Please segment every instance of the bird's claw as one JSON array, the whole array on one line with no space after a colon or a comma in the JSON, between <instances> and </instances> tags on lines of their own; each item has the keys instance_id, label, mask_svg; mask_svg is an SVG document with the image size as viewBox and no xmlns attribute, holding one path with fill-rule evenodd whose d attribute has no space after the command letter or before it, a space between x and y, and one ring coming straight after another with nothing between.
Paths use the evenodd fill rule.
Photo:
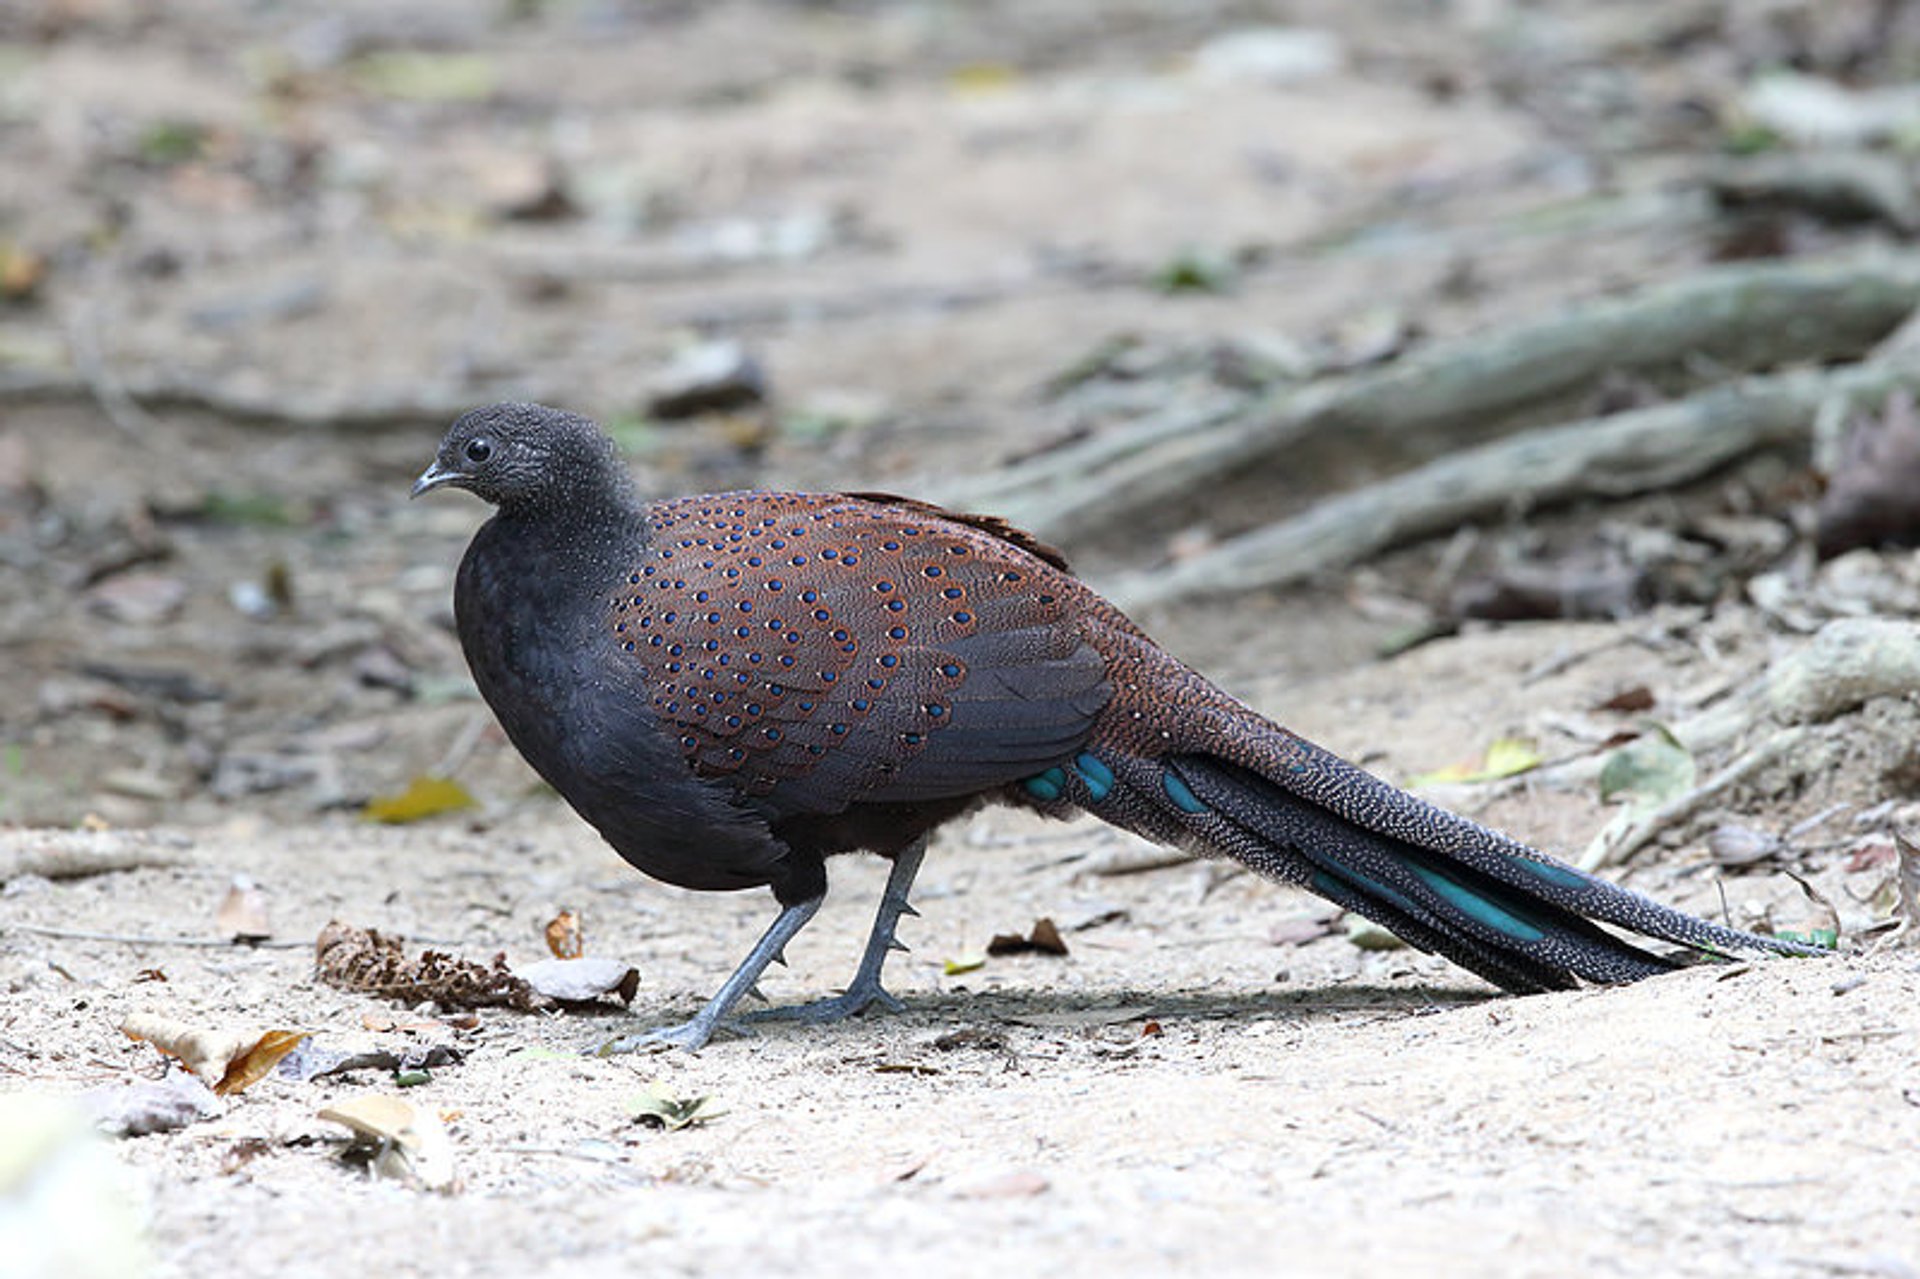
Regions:
<instances>
[{"instance_id":1,"label":"bird's claw","mask_svg":"<svg viewBox=\"0 0 1920 1279\"><path fill-rule=\"evenodd\" d=\"M717 1032L745 1037L757 1033L736 1018L709 1025L697 1017L679 1024L656 1027L619 1036L604 1043L594 1052L597 1057L608 1057L638 1052L659 1053L677 1049L688 1052L697 1052L709 1043Z\"/></svg>"},{"instance_id":2,"label":"bird's claw","mask_svg":"<svg viewBox=\"0 0 1920 1279\"><path fill-rule=\"evenodd\" d=\"M739 1019L743 1022L796 1021L816 1025L836 1022L851 1016L863 1015L875 1009L889 1013L905 1012L906 1005L875 982L872 986L852 988L840 995L807 1003L753 1011Z\"/></svg>"}]
</instances>

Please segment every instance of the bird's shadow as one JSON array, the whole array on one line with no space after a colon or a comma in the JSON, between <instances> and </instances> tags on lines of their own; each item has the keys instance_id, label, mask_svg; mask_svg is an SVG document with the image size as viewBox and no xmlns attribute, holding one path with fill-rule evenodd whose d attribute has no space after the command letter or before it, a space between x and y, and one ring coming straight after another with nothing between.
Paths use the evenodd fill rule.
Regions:
<instances>
[{"instance_id":1,"label":"bird's shadow","mask_svg":"<svg viewBox=\"0 0 1920 1279\"><path fill-rule=\"evenodd\" d=\"M779 1021L754 1027L751 1038L776 1038L794 1034L813 1036L871 1036L876 1025L898 1027L909 1032L945 1033L994 1026L1064 1030L1085 1029L1151 1020L1173 1025L1202 1021L1259 1023L1274 1020L1309 1022L1370 1014L1381 1017L1420 1016L1510 998L1498 991L1419 986L1389 986L1351 983L1281 992L1118 990L1059 992L1042 988L904 995L904 1011L854 1017L821 1026ZM646 1025L676 1023L694 1009L661 1003L616 1013L602 1005L595 1008Z\"/></svg>"}]
</instances>

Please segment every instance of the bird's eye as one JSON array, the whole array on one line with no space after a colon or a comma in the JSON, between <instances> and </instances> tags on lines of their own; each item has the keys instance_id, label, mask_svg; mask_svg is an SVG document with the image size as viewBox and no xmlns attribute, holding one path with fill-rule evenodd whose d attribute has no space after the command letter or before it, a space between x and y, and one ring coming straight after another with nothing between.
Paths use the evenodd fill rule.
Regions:
<instances>
[{"instance_id":1,"label":"bird's eye","mask_svg":"<svg viewBox=\"0 0 1920 1279\"><path fill-rule=\"evenodd\" d=\"M493 451L492 445L484 438L474 438L467 443L464 450L466 458L470 461L476 463L484 463L489 459Z\"/></svg>"}]
</instances>

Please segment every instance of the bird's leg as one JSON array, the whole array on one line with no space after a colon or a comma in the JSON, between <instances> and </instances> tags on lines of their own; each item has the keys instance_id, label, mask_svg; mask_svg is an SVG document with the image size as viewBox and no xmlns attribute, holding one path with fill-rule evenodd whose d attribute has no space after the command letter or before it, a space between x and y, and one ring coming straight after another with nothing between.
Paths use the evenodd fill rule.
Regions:
<instances>
[{"instance_id":1,"label":"bird's leg","mask_svg":"<svg viewBox=\"0 0 1920 1279\"><path fill-rule=\"evenodd\" d=\"M890 952L907 949L894 935L901 916L919 914L909 903L908 893L924 858L927 840L924 836L895 856L868 941L852 982L842 995L804 1004L753 1011L740 1019L745 1022L793 1020L816 1024L828 1023L861 1013L876 1005L889 1012L901 1012L905 1006L881 986L881 973Z\"/></svg>"},{"instance_id":2,"label":"bird's leg","mask_svg":"<svg viewBox=\"0 0 1920 1279\"><path fill-rule=\"evenodd\" d=\"M658 1027L613 1039L598 1049L601 1056L653 1048L676 1047L694 1052L706 1044L741 998L754 989L765 969L776 960L784 961L784 947L810 921L824 900L824 894L785 907L770 927L717 992L692 1019L677 1025Z\"/></svg>"}]
</instances>

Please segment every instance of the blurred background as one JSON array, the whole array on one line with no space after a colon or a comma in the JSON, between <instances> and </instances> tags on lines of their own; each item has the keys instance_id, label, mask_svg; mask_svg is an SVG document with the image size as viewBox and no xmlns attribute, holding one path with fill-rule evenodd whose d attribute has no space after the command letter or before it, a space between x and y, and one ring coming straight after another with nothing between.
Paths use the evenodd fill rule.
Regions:
<instances>
[{"instance_id":1,"label":"blurred background","mask_svg":"<svg viewBox=\"0 0 1920 1279\"><path fill-rule=\"evenodd\" d=\"M1856 481L1916 462L1904 372L1884 347L1920 296L1920 272L1901 246L1920 224L1909 155L1920 134L1920 14L1899 2L1400 0L1382 4L1037 0L1003 3L258 3L14 0L0 17L0 822L125 824L349 811L428 773L509 789L527 783L474 699L449 631L451 573L479 507L403 499L450 417L494 398L537 398L599 416L655 494L741 486L885 488L1003 512L1056 540L1178 650L1245 690L1278 689L1492 619L1635 619L1674 605L1708 615L1762 579L1777 613L1812 571L1820 494L1863 422L1884 428ZM1911 605L1911 570L1875 560L1880 612ZM1834 519L1868 525L1834 547L1890 536L1868 494Z\"/></svg>"}]
</instances>

